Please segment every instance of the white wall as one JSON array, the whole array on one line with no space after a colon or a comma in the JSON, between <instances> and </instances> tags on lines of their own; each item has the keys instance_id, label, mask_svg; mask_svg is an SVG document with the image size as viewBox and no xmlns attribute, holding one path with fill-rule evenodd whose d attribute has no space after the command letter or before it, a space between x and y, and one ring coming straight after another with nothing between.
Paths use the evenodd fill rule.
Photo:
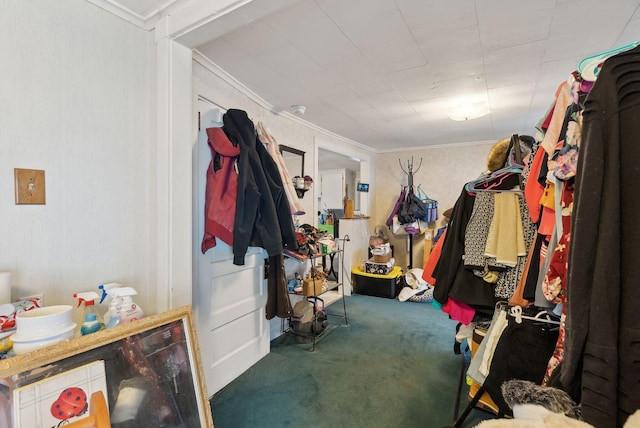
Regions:
<instances>
[{"instance_id":1,"label":"white wall","mask_svg":"<svg viewBox=\"0 0 640 428\"><path fill-rule=\"evenodd\" d=\"M0 216L2 243L0 247L0 269L13 272L13 298L43 291L46 304L71 303L73 292L94 289L102 282L117 281L135 287L139 293L138 302L147 312L155 312L154 284L155 248L154 228L155 185L154 150L155 47L151 34L87 2L75 0L41 1L3 1L0 17L0 51L2 55L0 82ZM46 205L14 205L13 168L44 169L46 177Z\"/></svg>"}]
</instances>

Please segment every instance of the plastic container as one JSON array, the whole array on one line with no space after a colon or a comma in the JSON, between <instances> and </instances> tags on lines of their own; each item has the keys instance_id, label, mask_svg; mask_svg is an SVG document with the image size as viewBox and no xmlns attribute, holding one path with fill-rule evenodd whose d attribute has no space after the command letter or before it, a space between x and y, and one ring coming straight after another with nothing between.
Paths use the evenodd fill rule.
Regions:
<instances>
[{"instance_id":1,"label":"plastic container","mask_svg":"<svg viewBox=\"0 0 640 428\"><path fill-rule=\"evenodd\" d=\"M132 296L137 295L137 292L132 287L121 287L110 290L109 293L113 299L110 304L109 314L109 318L106 322L106 328L111 328L117 325L133 321L141 318L145 316L144 312L140 306L133 302Z\"/></svg>"},{"instance_id":2,"label":"plastic container","mask_svg":"<svg viewBox=\"0 0 640 428\"><path fill-rule=\"evenodd\" d=\"M358 267L352 269L352 277L353 291L354 293L394 299L397 294L396 290L397 280L402 274L402 270L400 266L395 266L388 275L378 275L365 272Z\"/></svg>"},{"instance_id":3,"label":"plastic container","mask_svg":"<svg viewBox=\"0 0 640 428\"><path fill-rule=\"evenodd\" d=\"M81 327L80 331L81 335L85 335L97 332L97 331L101 330L102 326L98 319L96 313L86 313L84 322Z\"/></svg>"},{"instance_id":4,"label":"plastic container","mask_svg":"<svg viewBox=\"0 0 640 428\"><path fill-rule=\"evenodd\" d=\"M78 299L77 307L82 307L82 318L83 322L86 322L86 315L92 314L94 319L98 324L99 328L103 328L105 326L101 321L101 317L97 310L96 305L97 300L99 299L99 295L96 292L90 291L89 292L75 293L73 297Z\"/></svg>"},{"instance_id":5,"label":"plastic container","mask_svg":"<svg viewBox=\"0 0 640 428\"><path fill-rule=\"evenodd\" d=\"M101 284L98 286L100 297L98 303L98 307L99 319L102 319L104 324L108 321L110 306L109 306L112 300L110 293L111 290L122 287L122 284L114 282L112 283Z\"/></svg>"}]
</instances>

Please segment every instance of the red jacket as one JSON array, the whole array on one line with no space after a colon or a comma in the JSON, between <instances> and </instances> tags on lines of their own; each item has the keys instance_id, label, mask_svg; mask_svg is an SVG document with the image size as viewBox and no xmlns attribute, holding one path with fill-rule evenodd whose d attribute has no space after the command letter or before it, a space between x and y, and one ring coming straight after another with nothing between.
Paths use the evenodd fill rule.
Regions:
<instances>
[{"instance_id":1,"label":"red jacket","mask_svg":"<svg viewBox=\"0 0 640 428\"><path fill-rule=\"evenodd\" d=\"M209 249L216 246L216 237L233 247L234 226L236 207L237 184L238 184L237 162L240 151L239 146L234 146L221 128L209 128L206 130L208 137L208 144L211 150L212 159L207 170L207 175L205 199L205 216L204 235L201 248L203 254Z\"/></svg>"}]
</instances>

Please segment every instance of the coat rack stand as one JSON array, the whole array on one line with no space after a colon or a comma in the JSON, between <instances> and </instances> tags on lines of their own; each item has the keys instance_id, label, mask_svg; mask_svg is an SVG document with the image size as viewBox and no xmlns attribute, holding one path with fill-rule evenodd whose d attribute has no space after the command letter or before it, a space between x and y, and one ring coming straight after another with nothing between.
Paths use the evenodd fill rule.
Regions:
<instances>
[{"instance_id":1,"label":"coat rack stand","mask_svg":"<svg viewBox=\"0 0 640 428\"><path fill-rule=\"evenodd\" d=\"M400 159L399 160L400 167L407 176L408 182L408 188L407 195L414 193L413 184L413 179L414 175L420 168L422 164L422 158L420 158L420 163L414 171L414 160L411 156L411 161L407 160L407 166L406 171ZM408 259L408 263L407 270L412 269L413 259L413 234L407 234L406 239L407 251L409 255Z\"/></svg>"}]
</instances>

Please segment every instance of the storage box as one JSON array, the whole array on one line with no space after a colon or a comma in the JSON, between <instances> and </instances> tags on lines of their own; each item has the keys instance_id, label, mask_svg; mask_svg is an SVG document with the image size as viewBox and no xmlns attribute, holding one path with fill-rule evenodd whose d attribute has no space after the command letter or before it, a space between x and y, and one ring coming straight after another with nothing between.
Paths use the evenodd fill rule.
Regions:
<instances>
[{"instance_id":1,"label":"storage box","mask_svg":"<svg viewBox=\"0 0 640 428\"><path fill-rule=\"evenodd\" d=\"M382 255L376 255L374 254L371 261L373 261L375 263L385 263L389 262L392 258L392 256L390 252Z\"/></svg>"},{"instance_id":2,"label":"storage box","mask_svg":"<svg viewBox=\"0 0 640 428\"><path fill-rule=\"evenodd\" d=\"M375 262L375 255L374 257L365 262L365 272L370 274L383 275L387 275L392 272L393 268L394 268L395 262L393 258L389 259L389 261L383 263L379 263Z\"/></svg>"},{"instance_id":3,"label":"storage box","mask_svg":"<svg viewBox=\"0 0 640 428\"><path fill-rule=\"evenodd\" d=\"M305 278L303 281L303 294L306 296L316 296L322 293L323 279L317 279Z\"/></svg>"},{"instance_id":4,"label":"storage box","mask_svg":"<svg viewBox=\"0 0 640 428\"><path fill-rule=\"evenodd\" d=\"M352 269L352 284L354 293L394 299L397 296L396 289L397 278L402 275L402 269L396 265L388 275L380 275L372 274L362 271L362 269L358 267Z\"/></svg>"}]
</instances>

